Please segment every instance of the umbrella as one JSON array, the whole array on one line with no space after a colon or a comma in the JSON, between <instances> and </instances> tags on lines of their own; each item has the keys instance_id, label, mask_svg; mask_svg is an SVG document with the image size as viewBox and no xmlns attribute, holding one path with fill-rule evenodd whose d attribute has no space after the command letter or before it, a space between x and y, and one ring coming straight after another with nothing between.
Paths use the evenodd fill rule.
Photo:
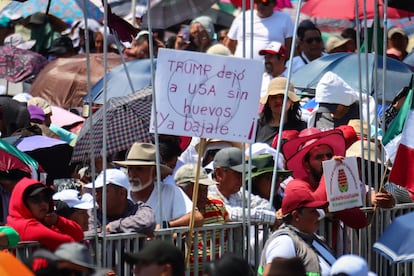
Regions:
<instances>
[{"instance_id":1,"label":"umbrella","mask_svg":"<svg viewBox=\"0 0 414 276\"><path fill-rule=\"evenodd\" d=\"M321 78L326 72L331 71L335 73L339 76L354 89L357 91L359 90L358 76L358 53L336 53L321 57L302 67L295 72L292 77L292 82L296 88L307 90L315 88ZM368 54L368 72L369 88L366 87L366 68L364 56L361 56L361 67L362 91L371 95L374 88L374 61L376 56L378 65L377 74L377 93L379 100L382 96L383 91L385 91L385 101L392 102L398 91L410 84L412 73L409 67L397 60L390 58L386 58L386 90L383 89L383 76L382 72L383 64L383 56L372 54Z\"/></svg>"},{"instance_id":2,"label":"umbrella","mask_svg":"<svg viewBox=\"0 0 414 276\"><path fill-rule=\"evenodd\" d=\"M15 257L15 256L8 252L4 251L0 251L0 275L5 276L13 275L28 276L34 276L35 274L28 269L26 265Z\"/></svg>"},{"instance_id":3,"label":"umbrella","mask_svg":"<svg viewBox=\"0 0 414 276\"><path fill-rule=\"evenodd\" d=\"M30 94L44 98L54 105L66 108L81 106L83 97L87 94L87 77L86 54L81 54L66 58L59 58L49 63L37 76L30 89ZM104 74L103 66L104 56L101 54L90 54L90 63L91 85L94 85ZM122 63L120 56L114 53L108 53L107 58L108 70Z\"/></svg>"},{"instance_id":4,"label":"umbrella","mask_svg":"<svg viewBox=\"0 0 414 276\"><path fill-rule=\"evenodd\" d=\"M373 246L374 250L381 254L393 262L397 263L402 262L408 262L414 260L414 248L412 245L414 242L414 233L412 230L414 227L414 212L412 212L395 218L389 226L385 230L377 242L375 242Z\"/></svg>"},{"instance_id":5,"label":"umbrella","mask_svg":"<svg viewBox=\"0 0 414 276\"><path fill-rule=\"evenodd\" d=\"M135 60L127 62L125 66L122 64L114 68L106 74L107 80L107 98L118 97L125 96L134 92L140 89L151 85L151 59L142 59L140 60ZM103 78L93 86L91 90L92 96L92 100L94 103L103 104ZM127 76L125 71L125 67L128 72L133 86L132 90ZM88 101L88 95L84 96L84 101ZM156 65L156 62L153 63Z\"/></svg>"},{"instance_id":6,"label":"umbrella","mask_svg":"<svg viewBox=\"0 0 414 276\"><path fill-rule=\"evenodd\" d=\"M16 48L17 47L2 46L0 49L0 78L4 78L8 81L15 82L28 81L35 77L38 72L48 63L47 59L41 55L33 51Z\"/></svg>"},{"instance_id":7,"label":"umbrella","mask_svg":"<svg viewBox=\"0 0 414 276\"><path fill-rule=\"evenodd\" d=\"M156 3L151 6L151 24L152 28L167 29L167 28L180 23L184 21L193 19L201 14L205 11L209 9L217 0L176 0L174 1L160 0L158 1L153 1ZM146 13L142 18L142 22L143 26L148 26L148 17Z\"/></svg>"},{"instance_id":8,"label":"umbrella","mask_svg":"<svg viewBox=\"0 0 414 276\"><path fill-rule=\"evenodd\" d=\"M81 123L85 120L84 118L69 111L65 109L55 106L51 106L52 112L51 120L52 124L53 124L60 127L64 127L71 126L75 124Z\"/></svg>"},{"instance_id":9,"label":"umbrella","mask_svg":"<svg viewBox=\"0 0 414 276\"><path fill-rule=\"evenodd\" d=\"M407 64L414 72L414 51L412 51L404 58L403 63Z\"/></svg>"},{"instance_id":10,"label":"umbrella","mask_svg":"<svg viewBox=\"0 0 414 276\"><path fill-rule=\"evenodd\" d=\"M0 171L5 171L18 170L31 174L32 172L31 167L23 161L17 157L10 153L2 149L0 149Z\"/></svg>"},{"instance_id":11,"label":"umbrella","mask_svg":"<svg viewBox=\"0 0 414 276\"><path fill-rule=\"evenodd\" d=\"M72 146L61 140L40 135L35 135L33 136L23 137L17 140L14 144L17 148L33 158L42 166L47 173L47 183L51 183L53 179L70 177L71 171L69 165L73 150Z\"/></svg>"},{"instance_id":12,"label":"umbrella","mask_svg":"<svg viewBox=\"0 0 414 276\"><path fill-rule=\"evenodd\" d=\"M4 8L0 13L13 15L13 17L21 17L25 18L37 12L46 12L47 6L50 1L51 3L48 13L52 14L70 24L76 19L83 18L83 11L84 9L83 0L27 0L29 1L22 2L17 5L9 5ZM103 21L103 12L94 4L90 1L86 0L86 7L87 17L99 21Z\"/></svg>"},{"instance_id":13,"label":"umbrella","mask_svg":"<svg viewBox=\"0 0 414 276\"><path fill-rule=\"evenodd\" d=\"M321 0L308 0L302 5L301 12L312 17L323 18L329 18L344 19L353 20L356 18L355 13L355 0L349 1ZM364 1L366 2L367 14L367 18L371 19L374 18L375 9L374 8L374 0L358 0L358 14L360 19L364 19ZM388 18L398 18L409 17L414 15L414 13L389 7L388 10ZM382 15L383 13L383 1L379 0L379 14Z\"/></svg>"},{"instance_id":14,"label":"umbrella","mask_svg":"<svg viewBox=\"0 0 414 276\"><path fill-rule=\"evenodd\" d=\"M94 150L95 156L102 156L102 152L103 138L104 134L102 130L103 116L107 116L107 154L109 155L127 149L135 142L152 142L152 136L149 132L149 128L152 102L152 87L146 87L132 94L122 97L117 97L111 98L106 102L107 108L107 112L105 115L102 107L84 122L82 129L81 129L73 152L72 161L77 161L84 160L89 157L91 150ZM91 134L92 138L93 148L90 148L90 144ZM93 129L90 129L90 119L93 124Z\"/></svg>"}]
</instances>

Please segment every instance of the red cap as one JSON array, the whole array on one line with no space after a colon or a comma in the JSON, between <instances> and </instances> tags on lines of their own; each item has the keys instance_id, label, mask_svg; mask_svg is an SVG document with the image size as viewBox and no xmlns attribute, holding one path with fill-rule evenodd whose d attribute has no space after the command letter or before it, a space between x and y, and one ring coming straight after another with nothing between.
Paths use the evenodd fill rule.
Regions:
<instances>
[{"instance_id":1,"label":"red cap","mask_svg":"<svg viewBox=\"0 0 414 276\"><path fill-rule=\"evenodd\" d=\"M282 201L282 214L287 215L293 211L302 208L323 208L327 207L329 203L324 200L316 200L313 196L310 190L305 189L297 187L293 187L290 182L285 191L285 196Z\"/></svg>"}]
</instances>

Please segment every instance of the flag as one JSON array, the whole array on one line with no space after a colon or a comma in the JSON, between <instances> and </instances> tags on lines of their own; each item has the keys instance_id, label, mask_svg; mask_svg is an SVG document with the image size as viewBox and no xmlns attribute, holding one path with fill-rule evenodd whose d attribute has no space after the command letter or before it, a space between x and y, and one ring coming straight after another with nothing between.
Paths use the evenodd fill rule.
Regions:
<instances>
[{"instance_id":1,"label":"flag","mask_svg":"<svg viewBox=\"0 0 414 276\"><path fill-rule=\"evenodd\" d=\"M390 175L389 180L394 183L404 187L408 190L414 192L414 128L414 103L412 100L412 91L410 91L410 101L408 101L408 95L405 101L410 103L410 108L407 113L406 116L403 130L401 134L401 138L400 143L398 147L395 159Z\"/></svg>"}]
</instances>

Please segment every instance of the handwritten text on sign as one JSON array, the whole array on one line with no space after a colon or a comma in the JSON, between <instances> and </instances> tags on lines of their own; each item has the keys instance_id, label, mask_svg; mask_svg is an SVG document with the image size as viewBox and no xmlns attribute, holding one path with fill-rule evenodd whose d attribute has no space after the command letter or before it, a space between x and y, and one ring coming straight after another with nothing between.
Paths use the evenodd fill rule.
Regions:
<instances>
[{"instance_id":1,"label":"handwritten text on sign","mask_svg":"<svg viewBox=\"0 0 414 276\"><path fill-rule=\"evenodd\" d=\"M206 138L216 138L250 143L254 142L259 101L260 89L263 70L263 64L257 61L186 51L181 51L165 49L160 49L157 61L157 69L155 83L158 133L191 136ZM154 131L154 119L152 114L151 130Z\"/></svg>"},{"instance_id":2,"label":"handwritten text on sign","mask_svg":"<svg viewBox=\"0 0 414 276\"><path fill-rule=\"evenodd\" d=\"M355 207L359 207L362 206L362 197L357 164L356 157L345 157L342 161L332 160L322 162L325 179L327 196L329 203L329 211L334 212Z\"/></svg>"}]
</instances>

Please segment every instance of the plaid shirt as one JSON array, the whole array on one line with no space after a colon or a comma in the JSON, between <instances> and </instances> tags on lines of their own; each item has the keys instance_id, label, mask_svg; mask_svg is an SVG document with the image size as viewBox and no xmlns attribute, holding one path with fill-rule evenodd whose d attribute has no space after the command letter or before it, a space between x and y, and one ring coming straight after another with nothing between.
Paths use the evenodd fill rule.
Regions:
<instances>
[{"instance_id":1,"label":"plaid shirt","mask_svg":"<svg viewBox=\"0 0 414 276\"><path fill-rule=\"evenodd\" d=\"M228 198L221 194L216 185L210 185L209 187L208 194L209 198L216 198L221 199L224 203L229 215L231 221L243 221L243 202L242 189L238 192L233 194ZM248 214L248 210L250 210L250 217L252 222L256 222L270 224L274 224L275 220L275 212L276 212L273 208L269 210L269 201L260 197L256 195L251 195L251 202L250 208L245 208L246 219ZM246 207L249 194L246 190L245 197Z\"/></svg>"}]
</instances>

